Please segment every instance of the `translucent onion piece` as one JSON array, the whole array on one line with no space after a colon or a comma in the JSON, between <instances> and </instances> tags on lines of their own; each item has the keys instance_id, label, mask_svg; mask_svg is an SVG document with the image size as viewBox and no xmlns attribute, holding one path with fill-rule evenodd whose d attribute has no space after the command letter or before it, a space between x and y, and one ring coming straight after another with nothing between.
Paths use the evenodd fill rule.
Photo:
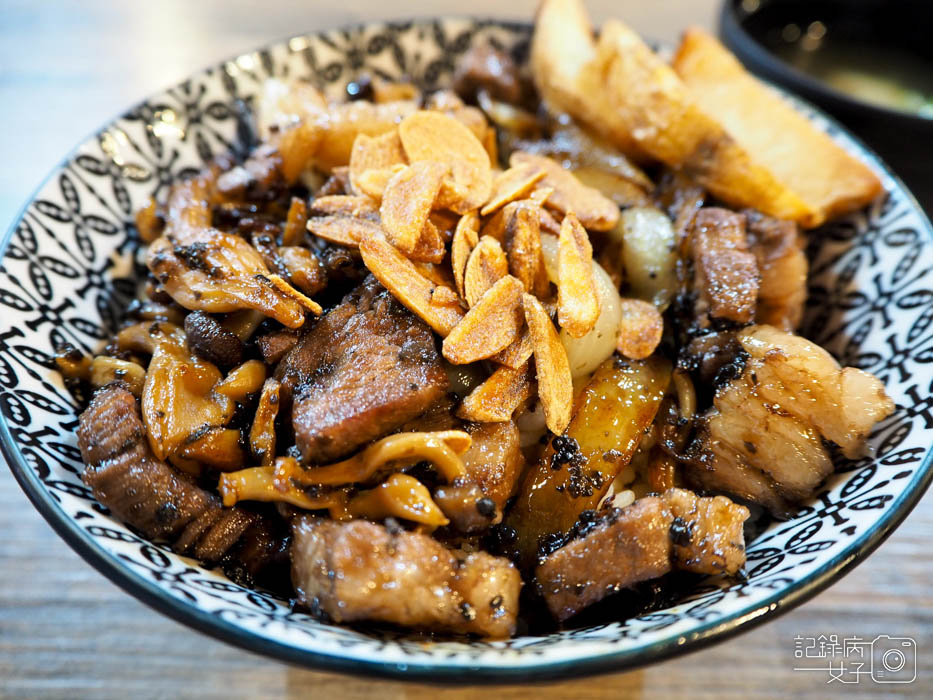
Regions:
<instances>
[{"instance_id":1,"label":"translucent onion piece","mask_svg":"<svg viewBox=\"0 0 933 700\"><path fill-rule=\"evenodd\" d=\"M593 330L579 338L573 338L563 330L559 334L566 351L574 379L590 374L607 358L614 352L622 318L619 294L609 275L597 262L593 261L593 276L599 300L600 313ZM549 279L556 284L558 279L557 269L558 249L558 238L542 232L541 237L542 250Z\"/></svg>"}]
</instances>

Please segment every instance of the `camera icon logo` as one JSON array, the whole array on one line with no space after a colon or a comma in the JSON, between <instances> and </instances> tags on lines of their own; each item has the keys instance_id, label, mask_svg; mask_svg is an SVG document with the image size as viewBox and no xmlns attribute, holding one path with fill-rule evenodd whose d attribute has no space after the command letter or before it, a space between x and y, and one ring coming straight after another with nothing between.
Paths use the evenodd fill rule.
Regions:
<instances>
[{"instance_id":1,"label":"camera icon logo","mask_svg":"<svg viewBox=\"0 0 933 700\"><path fill-rule=\"evenodd\" d=\"M892 637L888 635L879 635L871 643L871 667L870 671L872 680L877 683L911 683L917 678L916 645L915 640L907 637Z\"/></svg>"}]
</instances>

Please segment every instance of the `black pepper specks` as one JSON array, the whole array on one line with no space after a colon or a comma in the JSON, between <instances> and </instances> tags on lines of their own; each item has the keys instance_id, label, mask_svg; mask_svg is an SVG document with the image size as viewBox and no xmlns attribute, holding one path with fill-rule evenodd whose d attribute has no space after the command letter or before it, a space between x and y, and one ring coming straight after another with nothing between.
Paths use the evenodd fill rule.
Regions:
<instances>
[{"instance_id":1,"label":"black pepper specks","mask_svg":"<svg viewBox=\"0 0 933 700\"><path fill-rule=\"evenodd\" d=\"M669 532L670 538L673 543L680 546L687 546L690 544L692 537L693 523L685 521L683 518L675 517L672 522Z\"/></svg>"},{"instance_id":2,"label":"black pepper specks","mask_svg":"<svg viewBox=\"0 0 933 700\"><path fill-rule=\"evenodd\" d=\"M475 609L471 605L465 601L460 603L459 608L460 613L463 618L468 621L472 621L476 619L477 614Z\"/></svg>"},{"instance_id":3,"label":"black pepper specks","mask_svg":"<svg viewBox=\"0 0 933 700\"><path fill-rule=\"evenodd\" d=\"M486 496L476 501L476 508L480 515L489 519L493 518L496 514L496 505L494 501Z\"/></svg>"}]
</instances>

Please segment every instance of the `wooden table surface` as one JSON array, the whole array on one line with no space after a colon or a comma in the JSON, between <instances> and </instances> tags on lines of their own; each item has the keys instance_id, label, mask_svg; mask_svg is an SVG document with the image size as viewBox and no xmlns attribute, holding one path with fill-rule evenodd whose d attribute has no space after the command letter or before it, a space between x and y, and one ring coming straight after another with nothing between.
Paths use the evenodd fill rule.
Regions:
<instances>
[{"instance_id":1,"label":"wooden table surface","mask_svg":"<svg viewBox=\"0 0 933 700\"><path fill-rule=\"evenodd\" d=\"M928 495L896 533L870 559L834 586L794 611L723 644L639 671L529 688L514 686L483 690L461 688L442 690L428 685L374 681L303 670L242 651L199 634L152 611L114 586L70 550L33 509L7 470L0 468L0 697L123 698L189 697L388 698L470 697L484 693L514 699L533 693L540 698L724 698L866 696L933 696L933 557L929 542L933 518L933 496ZM320 7L311 2L220 0L137 2L0 0L0 224L6 227L38 182L73 145L135 100L210 63L275 39L317 28L371 19L463 12L518 18L530 17L535 0L506 4L480 0L471 3L349 0ZM825 675L794 672L794 637L821 634L872 638L879 634L914 637L918 650L918 680L909 686L881 686L866 680L853 686L827 685ZM713 27L717 0L632 0L588 3L598 19L617 13L646 35L674 42L680 29L691 23Z\"/></svg>"}]
</instances>

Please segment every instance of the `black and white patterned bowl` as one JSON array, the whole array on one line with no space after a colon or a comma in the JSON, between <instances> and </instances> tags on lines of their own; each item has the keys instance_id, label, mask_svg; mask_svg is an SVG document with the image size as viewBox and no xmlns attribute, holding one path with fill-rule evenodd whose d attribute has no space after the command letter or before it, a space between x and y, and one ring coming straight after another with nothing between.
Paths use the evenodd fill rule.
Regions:
<instances>
[{"instance_id":1,"label":"black and white patterned bowl","mask_svg":"<svg viewBox=\"0 0 933 700\"><path fill-rule=\"evenodd\" d=\"M82 466L75 439L76 405L53 370L52 349L65 340L89 352L103 343L135 289L133 212L147 199L222 151L244 152L252 141L249 105L267 76L311 76L333 94L361 72L410 77L425 88L445 83L458 56L475 42L491 38L524 59L529 35L528 26L460 19L373 25L301 36L211 68L139 104L78 146L47 179L4 239L0 289L0 446L13 472L34 504L65 540L98 569L135 596L177 620L226 641L285 660L314 667L376 675L475 682L552 678L628 668L694 649L762 621L812 596L870 553L908 513L930 482L933 435L933 230L909 193L873 154L820 114L794 101L814 122L878 172L889 195L870 209L810 234L811 281L805 334L829 349L840 361L878 374L898 406L894 414L877 426L871 438L875 458L836 461L836 471L816 497L787 522L775 522L748 547L748 580L731 584L706 583L667 609L624 620L538 637L523 637L501 642L429 642L402 634L374 634L322 624L269 594L237 586L221 574L138 536L96 503L78 477Z\"/></svg>"}]
</instances>

